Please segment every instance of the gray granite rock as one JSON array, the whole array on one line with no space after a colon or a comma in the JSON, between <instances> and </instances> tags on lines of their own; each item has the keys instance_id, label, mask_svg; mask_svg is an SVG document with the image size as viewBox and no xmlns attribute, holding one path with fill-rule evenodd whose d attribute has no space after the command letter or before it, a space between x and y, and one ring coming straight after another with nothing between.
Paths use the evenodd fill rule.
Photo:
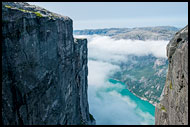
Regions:
<instances>
[{"instance_id":1,"label":"gray granite rock","mask_svg":"<svg viewBox=\"0 0 190 127\"><path fill-rule=\"evenodd\" d=\"M95 124L95 121L89 111L87 91L87 77L88 73L87 62L87 39L73 39L73 31L72 20L68 17L59 15L39 7L19 2L2 2L2 71L2 120L4 125L33 125L37 124L44 125L75 124Z\"/></svg>"},{"instance_id":2,"label":"gray granite rock","mask_svg":"<svg viewBox=\"0 0 190 127\"><path fill-rule=\"evenodd\" d=\"M188 26L187 26L178 32L176 34L167 46L167 56L169 61L169 65L168 72L166 79L166 83L163 91L160 104L156 106L155 113L155 124L158 125L187 125L188 123Z\"/></svg>"}]
</instances>

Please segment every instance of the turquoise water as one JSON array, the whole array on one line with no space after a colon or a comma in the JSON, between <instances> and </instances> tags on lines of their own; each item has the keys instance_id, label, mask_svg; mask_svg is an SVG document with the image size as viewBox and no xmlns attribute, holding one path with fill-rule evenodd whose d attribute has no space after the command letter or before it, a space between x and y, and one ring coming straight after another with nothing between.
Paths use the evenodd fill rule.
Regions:
<instances>
[{"instance_id":1,"label":"turquoise water","mask_svg":"<svg viewBox=\"0 0 190 127\"><path fill-rule=\"evenodd\" d=\"M107 79L103 85L99 86L95 86L91 85L90 84L88 94L89 92L89 99L90 111L93 115L96 120L96 124L99 125L154 125L155 123L155 116L154 118L155 107L147 101L142 100L136 96L127 89L127 84L126 86L123 82L112 79Z\"/></svg>"},{"instance_id":2,"label":"turquoise water","mask_svg":"<svg viewBox=\"0 0 190 127\"><path fill-rule=\"evenodd\" d=\"M107 92L115 90L116 91L122 95L123 96L127 96L133 101L137 104L137 108L136 106L137 110L138 108L142 110L143 112L147 112L151 114L153 116L155 116L155 106L154 106L147 101L142 100L136 96L127 89L127 84L126 86L123 82L112 79L108 79L109 82L116 85L120 84L124 87L123 88L119 87L108 87L106 90Z\"/></svg>"}]
</instances>

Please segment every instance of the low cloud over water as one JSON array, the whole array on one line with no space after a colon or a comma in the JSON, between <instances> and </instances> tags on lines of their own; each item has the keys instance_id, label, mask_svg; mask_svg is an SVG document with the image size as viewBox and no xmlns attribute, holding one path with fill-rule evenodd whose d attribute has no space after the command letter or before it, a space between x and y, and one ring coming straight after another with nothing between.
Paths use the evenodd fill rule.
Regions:
<instances>
[{"instance_id":1,"label":"low cloud over water","mask_svg":"<svg viewBox=\"0 0 190 127\"><path fill-rule=\"evenodd\" d=\"M77 38L84 37L88 38L88 72L89 70L88 77L88 94L89 106L91 114L95 117L97 124L130 125L139 125L154 124L154 116L149 113L150 112L142 111L137 105L137 103L128 96L124 96L119 92L123 89L127 89L123 85L119 84L113 84L108 81L109 76L115 72L120 70L119 63L127 61L127 55L145 56L151 54L155 56L155 57L159 57L166 58L166 46L168 43L168 41L155 41L147 40L149 41L131 40L115 40L109 37L105 36L100 36L96 35L86 36L87 35L82 36L78 35Z\"/></svg>"}]
</instances>

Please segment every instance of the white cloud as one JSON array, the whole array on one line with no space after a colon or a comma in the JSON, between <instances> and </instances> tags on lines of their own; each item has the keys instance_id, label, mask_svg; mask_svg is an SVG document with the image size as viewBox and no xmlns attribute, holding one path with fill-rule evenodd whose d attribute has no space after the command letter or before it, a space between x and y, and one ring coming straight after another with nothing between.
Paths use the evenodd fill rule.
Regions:
<instances>
[{"instance_id":1,"label":"white cloud","mask_svg":"<svg viewBox=\"0 0 190 127\"><path fill-rule=\"evenodd\" d=\"M152 120L153 122L155 118L153 117L155 116L153 116L147 112L144 112L139 109L137 109L138 114L143 118L140 123L142 125L150 125L148 124L152 123Z\"/></svg>"},{"instance_id":2,"label":"white cloud","mask_svg":"<svg viewBox=\"0 0 190 127\"><path fill-rule=\"evenodd\" d=\"M96 120L96 124L99 125L133 125L150 124L154 124L154 118L149 113L141 111L141 110L137 108L137 105L130 97L126 96L122 96L120 93L122 89L125 89L125 86L122 85L117 83L118 84L112 84L107 81L109 74L110 74L119 69L119 66L113 65L109 63L100 61L89 60L88 65L89 70L88 81L88 99L90 111L93 115Z\"/></svg>"},{"instance_id":3,"label":"white cloud","mask_svg":"<svg viewBox=\"0 0 190 127\"><path fill-rule=\"evenodd\" d=\"M127 103L127 105L133 108L136 108L137 104L135 102L131 101L131 99L127 96L123 96L115 91L108 92L110 93L110 94L119 98L123 101ZM118 84L117 83L117 85L118 85Z\"/></svg>"},{"instance_id":4,"label":"white cloud","mask_svg":"<svg viewBox=\"0 0 190 127\"><path fill-rule=\"evenodd\" d=\"M88 38L88 58L89 56L88 65L88 96L90 112L95 118L98 125L102 124L125 125L129 125L154 124L154 116L153 116L147 112L141 110L137 103L128 96L121 95L121 90L126 88L120 84L112 84L107 81L109 75L120 69L119 64L123 62L127 61L127 55L131 55L142 56L152 54L157 57L161 57L166 58L166 46L168 43L168 41L144 41L134 40L136 41L128 40L115 40L109 37L103 36L94 35L86 36L75 36L81 38Z\"/></svg>"},{"instance_id":5,"label":"white cloud","mask_svg":"<svg viewBox=\"0 0 190 127\"><path fill-rule=\"evenodd\" d=\"M90 110L91 112L94 116L98 125L103 125L107 124L109 125L114 124L112 125L121 124L139 124L139 120L135 119L138 118L136 114L133 113L135 112L131 112L133 109L134 108L130 106L129 107L127 102L122 100L120 96L114 95L113 92L107 92L102 89L98 89L91 86L89 88L89 94L94 94L93 96L91 95L89 97ZM107 85L109 84L104 84ZM124 110L125 109L127 110Z\"/></svg>"},{"instance_id":6,"label":"white cloud","mask_svg":"<svg viewBox=\"0 0 190 127\"><path fill-rule=\"evenodd\" d=\"M141 56L152 54L156 57L168 58L166 56L166 47L168 43L168 41L160 40L157 41L153 40L142 41L140 40L123 40L125 39L117 40L113 39L107 36L101 36L97 35L89 36L82 35L84 36L75 36L78 37L84 37L88 38L88 44L89 58L95 58L103 61L107 61L118 62L125 61L127 60L126 56L128 55L132 55Z\"/></svg>"},{"instance_id":7,"label":"white cloud","mask_svg":"<svg viewBox=\"0 0 190 127\"><path fill-rule=\"evenodd\" d=\"M109 63L105 62L97 61L89 60L88 63L88 84L90 85L101 86L105 85L105 82L109 75L110 74L119 69L119 66L113 65Z\"/></svg>"},{"instance_id":8,"label":"white cloud","mask_svg":"<svg viewBox=\"0 0 190 127\"><path fill-rule=\"evenodd\" d=\"M98 125L139 125L150 124L154 124L154 117L148 113L142 111L138 108L136 103L131 98L127 96L123 96L118 92L124 87L119 84L111 84L105 81L104 86L100 87L90 86L88 92L89 98L88 98L90 106L89 106L91 114L95 117L97 126Z\"/></svg>"}]
</instances>

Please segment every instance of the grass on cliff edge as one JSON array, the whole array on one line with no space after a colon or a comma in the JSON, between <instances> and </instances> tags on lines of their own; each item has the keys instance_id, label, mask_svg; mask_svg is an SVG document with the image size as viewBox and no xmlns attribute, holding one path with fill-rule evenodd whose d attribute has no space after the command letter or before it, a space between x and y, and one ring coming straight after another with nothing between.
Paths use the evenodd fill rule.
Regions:
<instances>
[{"instance_id":1,"label":"grass on cliff edge","mask_svg":"<svg viewBox=\"0 0 190 127\"><path fill-rule=\"evenodd\" d=\"M38 12L30 11L22 9L18 9L20 8L17 9L23 12L32 13L36 14L36 16L40 17L44 17ZM4 6L7 8L13 8L13 7L6 5Z\"/></svg>"}]
</instances>

